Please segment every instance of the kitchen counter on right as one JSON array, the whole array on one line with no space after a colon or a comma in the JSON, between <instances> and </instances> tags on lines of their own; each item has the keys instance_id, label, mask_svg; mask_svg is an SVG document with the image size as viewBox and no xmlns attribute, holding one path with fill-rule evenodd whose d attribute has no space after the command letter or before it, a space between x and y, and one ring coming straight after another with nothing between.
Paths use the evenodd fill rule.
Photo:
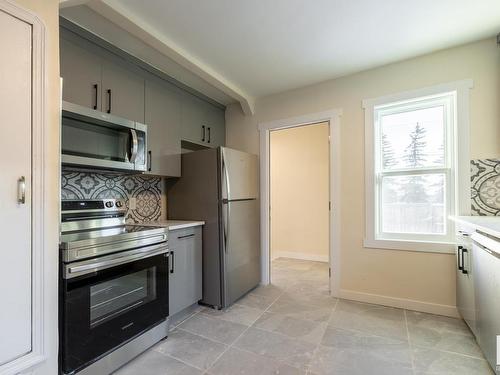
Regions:
<instances>
[{"instance_id":1,"label":"kitchen counter on right","mask_svg":"<svg viewBox=\"0 0 500 375\"><path fill-rule=\"evenodd\" d=\"M500 217L496 216L455 216L451 218L456 222L464 224L469 227L473 228L473 229L484 233L497 238L500 240Z\"/></svg>"},{"instance_id":2,"label":"kitchen counter on right","mask_svg":"<svg viewBox=\"0 0 500 375\"><path fill-rule=\"evenodd\" d=\"M500 288L500 217L488 216L459 216L453 218L457 225L456 276L457 285L456 292L457 309L476 337L477 341L493 370L496 366L497 337L500 333L500 301L498 297Z\"/></svg>"}]
</instances>

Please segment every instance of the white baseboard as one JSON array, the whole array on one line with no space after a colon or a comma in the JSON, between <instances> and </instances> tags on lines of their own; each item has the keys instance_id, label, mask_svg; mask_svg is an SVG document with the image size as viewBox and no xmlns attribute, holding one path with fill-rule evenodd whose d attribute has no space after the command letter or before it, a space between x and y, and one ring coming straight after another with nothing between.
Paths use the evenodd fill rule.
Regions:
<instances>
[{"instance_id":1,"label":"white baseboard","mask_svg":"<svg viewBox=\"0 0 500 375\"><path fill-rule=\"evenodd\" d=\"M288 258L301 260L305 260L323 262L329 262L329 256L327 255L322 255L306 253L291 252L281 251L276 251L272 252L272 260L282 257L284 258Z\"/></svg>"},{"instance_id":2,"label":"white baseboard","mask_svg":"<svg viewBox=\"0 0 500 375\"><path fill-rule=\"evenodd\" d=\"M372 294L349 290L341 289L338 297L345 299L368 303L400 308L439 315L454 317L459 317L459 315L456 306L438 304L415 300Z\"/></svg>"}]
</instances>

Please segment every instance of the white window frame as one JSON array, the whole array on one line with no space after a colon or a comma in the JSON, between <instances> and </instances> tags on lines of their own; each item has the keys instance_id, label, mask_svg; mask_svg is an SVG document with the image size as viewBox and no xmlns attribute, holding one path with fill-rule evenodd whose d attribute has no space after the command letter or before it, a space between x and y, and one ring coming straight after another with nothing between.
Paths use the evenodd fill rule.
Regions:
<instances>
[{"instance_id":1,"label":"white window frame","mask_svg":"<svg viewBox=\"0 0 500 375\"><path fill-rule=\"evenodd\" d=\"M473 80L463 80L377 98L364 100L363 105L365 112L365 208L366 214L364 247L368 248L449 253L454 253L453 237L454 233L454 222L448 217L446 221L446 235L396 234L381 233L379 223L380 211L377 206L380 201L379 179L381 162L376 154L376 146L380 139L380 127L377 121L376 114L388 113L394 107L407 103L417 109L421 104L418 100L434 100L438 103L443 104L448 108L451 122L446 124L447 128L445 142L448 144L444 167L426 167L417 169L419 173L427 171L434 173L444 173L448 183L445 190L445 202L448 215L470 215L470 178L469 137L469 91L473 86ZM403 169L399 169L389 172L384 172L384 175L406 175L413 170Z\"/></svg>"}]
</instances>

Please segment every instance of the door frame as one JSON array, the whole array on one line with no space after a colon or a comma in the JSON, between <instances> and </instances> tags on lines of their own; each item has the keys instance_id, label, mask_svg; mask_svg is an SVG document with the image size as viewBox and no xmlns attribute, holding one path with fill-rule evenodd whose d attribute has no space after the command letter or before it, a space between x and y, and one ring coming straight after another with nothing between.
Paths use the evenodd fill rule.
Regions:
<instances>
[{"instance_id":1,"label":"door frame","mask_svg":"<svg viewBox=\"0 0 500 375\"><path fill-rule=\"evenodd\" d=\"M331 206L329 220L329 265L331 270L330 285L330 292L333 296L338 297L340 289L340 189L340 120L342 109L332 109L332 110L272 121L259 124L260 150L260 175L261 211L261 285L269 285L271 276L270 231L270 131L305 126L325 122L329 122L329 166L330 170L329 181L330 202Z\"/></svg>"}]
</instances>

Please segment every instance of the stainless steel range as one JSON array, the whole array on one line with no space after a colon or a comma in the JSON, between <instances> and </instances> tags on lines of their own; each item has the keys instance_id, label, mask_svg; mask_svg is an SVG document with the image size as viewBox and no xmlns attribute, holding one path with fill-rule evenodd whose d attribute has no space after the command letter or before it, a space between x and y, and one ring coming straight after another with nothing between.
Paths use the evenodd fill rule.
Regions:
<instances>
[{"instance_id":1,"label":"stainless steel range","mask_svg":"<svg viewBox=\"0 0 500 375\"><path fill-rule=\"evenodd\" d=\"M105 199L101 200L74 200L62 202L60 254L61 263L60 308L60 342L61 372L65 374L106 374L110 373L158 341L166 337L168 332L168 270L169 254L166 228L125 224L126 208L122 200Z\"/></svg>"}]
</instances>

